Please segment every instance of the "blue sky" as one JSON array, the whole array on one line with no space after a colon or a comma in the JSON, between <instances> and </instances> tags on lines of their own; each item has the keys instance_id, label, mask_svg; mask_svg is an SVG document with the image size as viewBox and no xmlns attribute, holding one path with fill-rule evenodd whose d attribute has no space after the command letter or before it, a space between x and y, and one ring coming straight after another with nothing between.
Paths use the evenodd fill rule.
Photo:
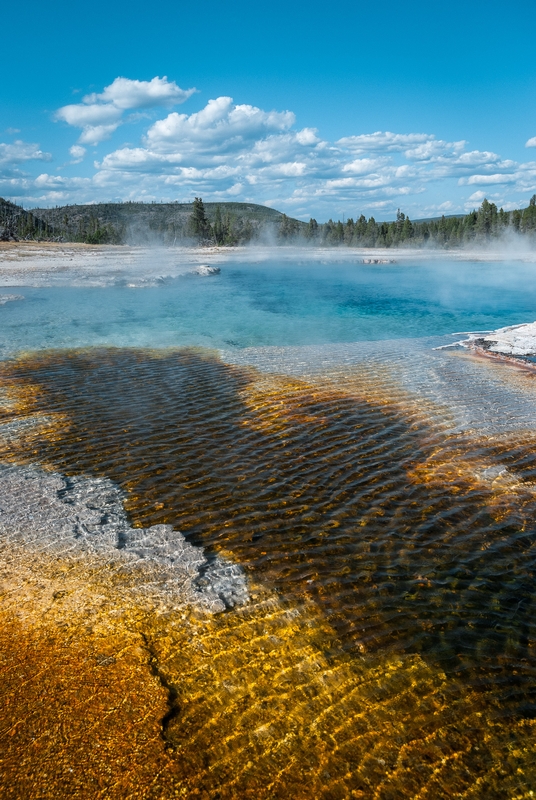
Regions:
<instances>
[{"instance_id":1,"label":"blue sky","mask_svg":"<svg viewBox=\"0 0 536 800\"><path fill-rule=\"evenodd\" d=\"M534 55L536 3L522 0L513 6L503 2L381 3L260 2L146 3L96 0L90 4L56 3L51 7L33 1L9 5L2 11L4 75L0 87L0 195L29 206L116 200L238 200L264 203L304 219L365 215L390 220L399 206L413 218L468 211L486 196L506 208L524 206L536 191L536 69Z\"/></svg>"}]
</instances>

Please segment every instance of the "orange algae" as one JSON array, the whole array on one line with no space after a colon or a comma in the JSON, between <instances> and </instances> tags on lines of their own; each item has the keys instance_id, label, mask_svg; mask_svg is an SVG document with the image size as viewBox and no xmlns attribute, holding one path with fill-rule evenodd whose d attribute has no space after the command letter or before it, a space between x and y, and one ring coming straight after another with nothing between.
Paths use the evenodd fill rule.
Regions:
<instances>
[{"instance_id":1,"label":"orange algae","mask_svg":"<svg viewBox=\"0 0 536 800\"><path fill-rule=\"evenodd\" d=\"M111 590L92 582L92 571L72 561L66 562L11 549L2 553L0 616L1 731L0 742L0 788L2 797L81 798L164 797L161 786L169 784L175 772L161 735L161 719L167 712L167 692L152 672L139 630L143 615L142 609L129 610L116 605Z\"/></svg>"},{"instance_id":2,"label":"orange algae","mask_svg":"<svg viewBox=\"0 0 536 800\"><path fill-rule=\"evenodd\" d=\"M383 398L377 377L353 375L338 386L334 376L309 381L264 375L223 364L213 355L190 351L161 354L108 350L39 356L3 366L3 379L19 402L12 415L55 420L45 428L21 429L18 439L4 443L3 458L43 462L64 472L107 475L127 489L130 515L140 526L169 521L201 542L241 561L266 588L250 608L229 612L217 618L187 618L153 598L147 607L136 596L112 629L140 646L140 662L128 661L134 687L145 669L153 703L146 718L159 727L162 752L147 747L147 764L167 758L160 796L211 797L377 797L528 797L535 783L533 701L535 649L532 538L534 449L532 440L480 440L446 435L439 424L426 424L425 410L389 386ZM123 608L121 578L102 582L97 567L90 582L107 601L95 614L111 625L110 608ZM168 686L176 695L176 710L162 726L162 702ZM63 620L74 638L82 633L72 608ZM140 767L137 792L149 798L152 790ZM64 669L59 654L49 661L55 681ZM509 471L488 476L487 469L505 463ZM39 626L44 612L37 604L33 618ZM122 754L133 744L117 739ZM78 605L94 608L88 594ZM25 641L12 627L11 641Z\"/></svg>"},{"instance_id":3,"label":"orange algae","mask_svg":"<svg viewBox=\"0 0 536 800\"><path fill-rule=\"evenodd\" d=\"M6 611L4 596L1 633L2 695L0 760L2 797L152 798L183 797L233 798L434 797L527 797L535 776L533 721L506 719L493 699L447 678L418 655L333 661L323 650L334 635L313 609L285 608L273 600L211 620L147 613L132 607L114 621L111 608L94 610L95 598L91 590L77 596L78 611L87 616L84 625L62 603L79 582L60 578L63 565L32 564L33 577L47 584L45 592L36 585L33 600ZM66 594L55 597L52 619L43 620L43 606L57 581ZM164 724L170 703L165 686L174 686L176 713Z\"/></svg>"},{"instance_id":4,"label":"orange algae","mask_svg":"<svg viewBox=\"0 0 536 800\"><path fill-rule=\"evenodd\" d=\"M43 559L24 565L25 553L12 554L19 592L4 571L4 591L1 606L0 656L2 671L0 783L4 797L156 798L177 797L265 798L400 797L527 797L536 774L534 721L506 718L494 698L452 680L417 655L334 659L325 654L336 637L313 607L297 609L268 598L253 607L211 619L151 611L147 606L121 603L120 596L88 578L83 565ZM173 686L176 713L169 715L169 686Z\"/></svg>"}]
</instances>

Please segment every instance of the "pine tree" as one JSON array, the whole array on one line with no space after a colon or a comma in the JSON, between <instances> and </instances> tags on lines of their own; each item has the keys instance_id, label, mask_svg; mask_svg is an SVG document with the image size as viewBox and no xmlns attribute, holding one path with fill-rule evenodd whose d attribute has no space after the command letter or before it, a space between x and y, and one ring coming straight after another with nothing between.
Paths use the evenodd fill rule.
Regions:
<instances>
[{"instance_id":1,"label":"pine tree","mask_svg":"<svg viewBox=\"0 0 536 800\"><path fill-rule=\"evenodd\" d=\"M406 216L402 228L401 237L402 241L406 241L413 238L414 234L414 229L409 217Z\"/></svg>"},{"instance_id":2,"label":"pine tree","mask_svg":"<svg viewBox=\"0 0 536 800\"><path fill-rule=\"evenodd\" d=\"M190 225L192 233L196 237L200 239L205 238L209 231L209 223L206 217L204 206L202 199L196 197L194 200L192 214L190 218Z\"/></svg>"},{"instance_id":3,"label":"pine tree","mask_svg":"<svg viewBox=\"0 0 536 800\"><path fill-rule=\"evenodd\" d=\"M305 234L306 238L312 239L316 237L318 233L318 229L319 227L317 222L315 218L310 218L308 225L306 229Z\"/></svg>"},{"instance_id":4,"label":"pine tree","mask_svg":"<svg viewBox=\"0 0 536 800\"><path fill-rule=\"evenodd\" d=\"M218 205L215 212L213 227L214 237L218 245L223 244L225 239L225 233L221 213L220 206Z\"/></svg>"}]
</instances>

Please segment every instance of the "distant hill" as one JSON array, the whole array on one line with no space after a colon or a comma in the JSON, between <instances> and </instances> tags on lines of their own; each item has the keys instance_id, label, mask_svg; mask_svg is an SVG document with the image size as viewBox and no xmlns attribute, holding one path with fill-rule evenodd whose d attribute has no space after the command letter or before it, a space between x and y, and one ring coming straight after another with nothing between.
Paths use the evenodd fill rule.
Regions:
<instances>
[{"instance_id":1,"label":"distant hill","mask_svg":"<svg viewBox=\"0 0 536 800\"><path fill-rule=\"evenodd\" d=\"M0 197L0 241L12 241L28 239L39 239L52 240L55 238L59 239L61 234L55 232L49 224L34 213L25 210L21 207Z\"/></svg>"},{"instance_id":2,"label":"distant hill","mask_svg":"<svg viewBox=\"0 0 536 800\"><path fill-rule=\"evenodd\" d=\"M276 236L283 221L289 219L279 211L259 204L231 202L214 203L198 201L202 206L206 222L200 228L192 225L196 204L192 203L143 203L139 202L103 203L88 205L72 205L54 208L36 208L33 213L56 230L61 231L65 240L95 243L112 243L147 244L154 243L171 244L190 239L203 240L219 239L219 244L234 244L243 243L263 236ZM296 231L305 224L297 220L290 220Z\"/></svg>"},{"instance_id":3,"label":"distant hill","mask_svg":"<svg viewBox=\"0 0 536 800\"><path fill-rule=\"evenodd\" d=\"M0 198L0 240L29 239L82 242L93 244L173 245L178 244L235 245L256 242L276 245L281 244L375 248L431 247L451 249L489 242L505 235L520 234L529 246L536 247L536 194L526 208L507 211L484 199L479 209L464 215L452 215L412 221L399 210L395 222L378 222L372 217L349 218L344 221L318 223L313 219L306 223L290 217L274 209L259 204L227 202L206 204L198 197L191 203L145 203L133 202L74 205L52 208L36 208L31 212Z\"/></svg>"},{"instance_id":4,"label":"distant hill","mask_svg":"<svg viewBox=\"0 0 536 800\"><path fill-rule=\"evenodd\" d=\"M440 218L446 219L462 219L467 215L463 214L452 214L450 215L443 215L441 218L435 217L420 218L412 220L413 224L420 223L424 223L437 222Z\"/></svg>"}]
</instances>

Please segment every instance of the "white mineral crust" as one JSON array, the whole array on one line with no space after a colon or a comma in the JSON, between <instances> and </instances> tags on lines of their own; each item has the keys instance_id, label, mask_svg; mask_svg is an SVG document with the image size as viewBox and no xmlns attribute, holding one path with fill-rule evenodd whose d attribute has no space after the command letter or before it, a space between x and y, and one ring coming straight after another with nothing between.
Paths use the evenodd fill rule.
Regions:
<instances>
[{"instance_id":1,"label":"white mineral crust","mask_svg":"<svg viewBox=\"0 0 536 800\"><path fill-rule=\"evenodd\" d=\"M505 327L478 338L490 343L489 344L489 350L493 352L510 355L536 355L536 322L513 326Z\"/></svg>"},{"instance_id":2,"label":"white mineral crust","mask_svg":"<svg viewBox=\"0 0 536 800\"><path fill-rule=\"evenodd\" d=\"M246 577L241 567L217 555L209 558L202 549L187 542L182 534L170 525L155 525L148 528L131 528L124 510L122 491L107 478L66 477L34 467L25 467L0 464L0 555L3 547L18 546L29 552L52 554L57 557L103 557L110 566L118 570L134 572L139 578L140 588L151 586L156 593L171 594L176 603L200 607L214 613L247 602L249 597Z\"/></svg>"}]
</instances>

